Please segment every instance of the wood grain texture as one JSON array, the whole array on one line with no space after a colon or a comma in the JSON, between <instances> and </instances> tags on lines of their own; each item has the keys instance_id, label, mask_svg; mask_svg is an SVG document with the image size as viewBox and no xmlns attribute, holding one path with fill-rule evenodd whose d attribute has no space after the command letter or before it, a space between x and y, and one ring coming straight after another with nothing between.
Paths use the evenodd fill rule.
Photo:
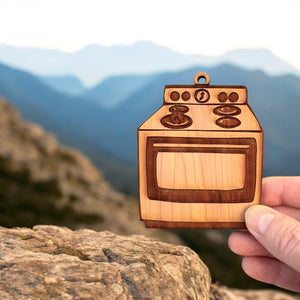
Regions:
<instances>
[{"instance_id":1,"label":"wood grain texture","mask_svg":"<svg viewBox=\"0 0 300 300\"><path fill-rule=\"evenodd\" d=\"M216 120L222 116L212 113L214 109L220 105L189 105L189 112L185 113L192 119L193 123L188 127L182 130L187 131L219 131L228 131L228 128L223 128L216 125ZM155 114L144 122L139 128L139 130L154 130L161 131L165 132L174 130L163 126L161 123L161 119L165 116L170 114L169 107L170 109L170 105L163 105ZM248 132L255 131L263 131L259 124L254 118L253 114L250 108L242 109L243 105L237 106L242 110L240 114L236 117L242 122L239 126L230 130L230 132L234 132L235 130Z\"/></svg>"},{"instance_id":2,"label":"wood grain texture","mask_svg":"<svg viewBox=\"0 0 300 300\"><path fill-rule=\"evenodd\" d=\"M148 221L144 221L146 227L149 228L160 228L179 229L183 228L188 229L198 229L196 228L209 229L213 228L216 229L247 229L247 228L244 222L174 222L156 221L152 221L146 220Z\"/></svg>"},{"instance_id":3,"label":"wood grain texture","mask_svg":"<svg viewBox=\"0 0 300 300\"><path fill-rule=\"evenodd\" d=\"M185 86L169 85L165 87L164 98L164 105L138 128L139 181L140 209L141 218L147 227L170 228L245 228L244 219L245 210L251 205L260 203L263 154L263 131L247 102L247 89L243 86L209 86L209 81L203 73L197 73L194 79L195 85ZM198 80L204 76L205 84L198 84Z\"/></svg>"}]
</instances>

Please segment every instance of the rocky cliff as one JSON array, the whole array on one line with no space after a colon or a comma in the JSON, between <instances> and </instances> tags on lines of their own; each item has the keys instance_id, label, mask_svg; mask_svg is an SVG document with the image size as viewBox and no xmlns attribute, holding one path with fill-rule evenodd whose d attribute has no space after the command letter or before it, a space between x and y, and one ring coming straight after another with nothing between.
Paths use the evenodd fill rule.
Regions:
<instances>
[{"instance_id":1,"label":"rocky cliff","mask_svg":"<svg viewBox=\"0 0 300 300\"><path fill-rule=\"evenodd\" d=\"M97 230L108 230L120 234L129 234L133 233L142 234L158 237L162 240L179 244L179 238L174 234L157 230L146 230L143 224L139 219L138 205L137 201L114 190L103 177L100 171L95 168L88 159L76 150L61 146L53 135L45 132L40 126L24 121L10 104L0 98L0 225L8 227L19 226L31 227L37 224L54 224L68 226L74 229L83 227L87 227Z\"/></svg>"},{"instance_id":2,"label":"rocky cliff","mask_svg":"<svg viewBox=\"0 0 300 300\"><path fill-rule=\"evenodd\" d=\"M119 236L107 231L103 232L97 232L85 229L74 231L66 228L53 226L36 226L32 229L24 228L7 229L0 226L0 299L8 299L134 299L177 300L175 299L246 300L290 300L299 298L284 293L271 291L252 291L232 290L222 286L212 285L209 270L194 252L187 247L163 243L140 235L133 235L125 237Z\"/></svg>"}]
</instances>

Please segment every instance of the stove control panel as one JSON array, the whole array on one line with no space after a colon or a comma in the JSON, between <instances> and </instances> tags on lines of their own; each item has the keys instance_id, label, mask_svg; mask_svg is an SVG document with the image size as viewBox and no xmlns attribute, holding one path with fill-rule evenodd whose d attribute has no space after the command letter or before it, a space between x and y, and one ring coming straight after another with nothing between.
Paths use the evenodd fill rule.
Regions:
<instances>
[{"instance_id":1,"label":"stove control panel","mask_svg":"<svg viewBox=\"0 0 300 300\"><path fill-rule=\"evenodd\" d=\"M187 104L185 105L194 104L200 104L198 105L207 104L235 104L233 105L243 104L247 103L247 88L244 86L214 86L209 84L209 77L206 73L197 73L194 79L194 85L166 85L164 92L164 104ZM203 83L199 83L201 79L205 79Z\"/></svg>"}]
</instances>

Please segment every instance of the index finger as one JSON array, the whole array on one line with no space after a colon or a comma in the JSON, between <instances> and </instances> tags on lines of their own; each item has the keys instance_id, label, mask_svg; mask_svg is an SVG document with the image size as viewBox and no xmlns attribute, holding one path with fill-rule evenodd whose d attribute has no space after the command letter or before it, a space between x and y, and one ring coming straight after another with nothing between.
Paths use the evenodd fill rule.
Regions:
<instances>
[{"instance_id":1,"label":"index finger","mask_svg":"<svg viewBox=\"0 0 300 300\"><path fill-rule=\"evenodd\" d=\"M300 177L268 177L263 179L262 184L262 191L261 204L269 206L276 206L281 205L295 207L300 207Z\"/></svg>"}]
</instances>

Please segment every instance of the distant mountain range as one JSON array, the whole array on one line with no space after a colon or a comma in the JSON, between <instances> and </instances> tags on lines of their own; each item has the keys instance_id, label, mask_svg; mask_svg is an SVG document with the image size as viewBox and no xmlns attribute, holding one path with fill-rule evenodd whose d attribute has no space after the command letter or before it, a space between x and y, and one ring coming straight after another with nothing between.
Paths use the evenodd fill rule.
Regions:
<instances>
[{"instance_id":1,"label":"distant mountain range","mask_svg":"<svg viewBox=\"0 0 300 300\"><path fill-rule=\"evenodd\" d=\"M116 76L107 78L102 82L94 87L86 90L81 95L88 98L91 101L96 104L103 109L107 109L109 110L115 108L119 105L125 100L133 93L147 85L150 82L158 75L156 74L145 75L130 75Z\"/></svg>"},{"instance_id":2,"label":"distant mountain range","mask_svg":"<svg viewBox=\"0 0 300 300\"><path fill-rule=\"evenodd\" d=\"M269 51L265 49L243 49L231 51L221 56L216 57L200 55L186 55L177 52L165 47L162 47L150 42L138 42L130 46L118 45L108 47L97 45L89 45L79 51L72 53L61 52L61 51L27 47L23 48L4 45L0 45L0 62L32 73L37 75L54 77L74 75L80 79L84 84L90 86L95 85L104 79L112 75L129 74L147 74L155 72L172 71L176 71L196 65L209 66L214 66L227 63L244 68L248 70L262 70L271 75L277 75L289 73L299 75L299 71L289 64L285 62Z\"/></svg>"},{"instance_id":3,"label":"distant mountain range","mask_svg":"<svg viewBox=\"0 0 300 300\"><path fill-rule=\"evenodd\" d=\"M24 118L43 125L48 130L54 132L62 143L76 147L85 152L96 164L102 168L108 179L121 188L137 189L136 172L136 128L162 105L164 84L192 84L195 73L201 71L207 72L210 76L212 84L220 84L247 85L249 94L249 102L265 130L264 175L300 175L300 140L299 136L300 128L299 120L300 104L300 78L292 75L276 76L270 76L261 71L247 71L228 64L214 67L199 66L176 72L167 72L141 76L133 75L113 77L106 80L95 88L86 91L79 97L70 96L52 89L41 79L31 74L0 64L0 94L16 106Z\"/></svg>"},{"instance_id":4,"label":"distant mountain range","mask_svg":"<svg viewBox=\"0 0 300 300\"><path fill-rule=\"evenodd\" d=\"M75 96L84 93L86 89L84 85L82 83L77 77L70 75L65 75L67 76L62 76L58 77L54 76L44 76L39 78L45 83L56 90L60 92L61 92Z\"/></svg>"},{"instance_id":5,"label":"distant mountain range","mask_svg":"<svg viewBox=\"0 0 300 300\"><path fill-rule=\"evenodd\" d=\"M57 91L49 87L45 82L44 78L40 78L29 73L22 71L0 64L0 95L11 102L19 111L24 119L40 124L46 129L54 133L63 144L75 147L81 150L91 158L96 165L101 167L108 179L112 181L117 187L130 192L127 187L131 186L136 174L136 169L134 165L119 161L114 157L113 159L106 147L101 147L108 142L103 140L103 135L108 136L104 131L110 130L102 124L106 114L100 109L98 105L84 98L74 97Z\"/></svg>"}]
</instances>

